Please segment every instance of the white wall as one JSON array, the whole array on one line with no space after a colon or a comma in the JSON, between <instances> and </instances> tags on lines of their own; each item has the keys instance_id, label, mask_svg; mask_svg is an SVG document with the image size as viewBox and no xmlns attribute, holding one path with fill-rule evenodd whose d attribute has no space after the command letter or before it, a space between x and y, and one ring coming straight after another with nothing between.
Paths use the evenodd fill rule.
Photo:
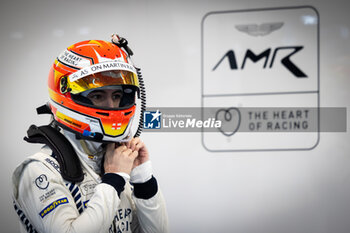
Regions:
<instances>
[{"instance_id":1,"label":"white wall","mask_svg":"<svg viewBox=\"0 0 350 233\"><path fill-rule=\"evenodd\" d=\"M117 32L127 38L136 55L134 59L138 65L142 67L147 87L148 106L177 107L184 106L201 107L201 20L206 13L214 11L306 5L314 6L320 15L320 107L349 107L350 68L350 29L349 4L347 0L319 1L256 0L246 1L193 1L115 1L110 0L96 1L64 1L14 0L1 3L0 11L1 65L0 103L2 116L0 125L1 133L2 162L0 172L1 191L0 208L2 232L18 232L17 216L13 210L10 194L10 179L12 171L19 162L36 151L40 147L24 143L22 139L30 123L43 124L49 119L44 116L36 116L35 108L47 100L46 80L49 68L58 53L71 44L86 39L109 39L110 33ZM203 148L200 133L145 133L141 135L150 149L155 172L166 199L169 213L171 232L176 233L228 232L251 233L345 233L350 231L350 181L349 132L343 133L321 133L318 147L309 151L267 152L245 152L211 153Z\"/></svg>"}]
</instances>

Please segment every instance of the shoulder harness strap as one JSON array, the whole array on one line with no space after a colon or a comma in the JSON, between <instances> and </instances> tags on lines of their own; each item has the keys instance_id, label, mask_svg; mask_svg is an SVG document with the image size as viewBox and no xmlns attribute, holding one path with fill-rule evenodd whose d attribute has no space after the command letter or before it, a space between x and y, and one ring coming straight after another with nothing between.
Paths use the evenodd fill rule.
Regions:
<instances>
[{"instance_id":1,"label":"shoulder harness strap","mask_svg":"<svg viewBox=\"0 0 350 233\"><path fill-rule=\"evenodd\" d=\"M59 164L62 177L66 180L70 182L81 182L84 177L80 161L75 151L70 143L67 138L56 129L48 125L41 126L31 125L27 132L28 137L24 137L24 140L30 143L38 143L45 144L50 147L56 160L57 160Z\"/></svg>"}]
</instances>

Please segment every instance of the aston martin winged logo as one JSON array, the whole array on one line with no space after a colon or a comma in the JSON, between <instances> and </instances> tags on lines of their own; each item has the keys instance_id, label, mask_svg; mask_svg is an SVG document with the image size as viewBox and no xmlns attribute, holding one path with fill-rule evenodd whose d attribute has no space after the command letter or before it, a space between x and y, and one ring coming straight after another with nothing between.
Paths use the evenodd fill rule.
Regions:
<instances>
[{"instance_id":1,"label":"aston martin winged logo","mask_svg":"<svg viewBox=\"0 0 350 233\"><path fill-rule=\"evenodd\" d=\"M252 36L264 36L269 34L272 32L277 30L281 28L284 24L283 22L276 22L272 23L263 23L259 25L257 24L252 24L236 25L235 28L240 31Z\"/></svg>"}]
</instances>

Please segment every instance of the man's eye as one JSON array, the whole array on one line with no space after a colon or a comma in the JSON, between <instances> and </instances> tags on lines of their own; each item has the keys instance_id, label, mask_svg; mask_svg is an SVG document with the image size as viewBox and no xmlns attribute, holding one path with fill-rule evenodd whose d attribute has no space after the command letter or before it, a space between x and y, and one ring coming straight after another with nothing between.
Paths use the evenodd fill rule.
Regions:
<instances>
[{"instance_id":1,"label":"man's eye","mask_svg":"<svg viewBox=\"0 0 350 233\"><path fill-rule=\"evenodd\" d=\"M111 97L115 100L118 99L121 99L122 95L118 93L119 94L115 94Z\"/></svg>"},{"instance_id":2,"label":"man's eye","mask_svg":"<svg viewBox=\"0 0 350 233\"><path fill-rule=\"evenodd\" d=\"M99 94L96 94L88 96L88 98L95 100L100 100L104 97L103 96Z\"/></svg>"}]
</instances>

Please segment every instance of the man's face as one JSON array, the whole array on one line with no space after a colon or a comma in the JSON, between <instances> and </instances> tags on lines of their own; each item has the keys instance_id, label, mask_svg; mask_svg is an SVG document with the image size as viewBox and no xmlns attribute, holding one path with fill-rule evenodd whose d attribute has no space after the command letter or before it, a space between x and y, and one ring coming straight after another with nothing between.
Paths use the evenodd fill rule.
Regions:
<instances>
[{"instance_id":1,"label":"man's face","mask_svg":"<svg viewBox=\"0 0 350 233\"><path fill-rule=\"evenodd\" d=\"M99 90L95 90L89 93L86 97L92 101L93 105L99 107L118 108L120 105L121 99L123 95L123 94L122 90L106 89L103 89Z\"/></svg>"}]
</instances>

